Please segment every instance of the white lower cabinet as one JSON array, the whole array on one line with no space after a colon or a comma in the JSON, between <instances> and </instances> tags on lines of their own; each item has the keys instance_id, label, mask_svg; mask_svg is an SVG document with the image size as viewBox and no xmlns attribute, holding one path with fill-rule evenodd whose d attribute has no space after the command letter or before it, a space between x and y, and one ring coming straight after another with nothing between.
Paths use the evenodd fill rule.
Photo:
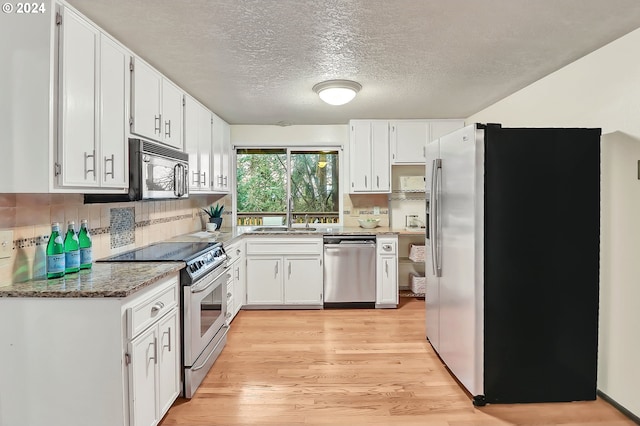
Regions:
<instances>
[{"instance_id":1,"label":"white lower cabinet","mask_svg":"<svg viewBox=\"0 0 640 426\"><path fill-rule=\"evenodd\" d=\"M158 421L167 412L179 394L180 390L181 362L178 342L180 338L179 331L179 310L175 309L173 313L166 316L158 325L158 329L159 335L158 340L159 344L158 349Z\"/></svg>"},{"instance_id":2,"label":"white lower cabinet","mask_svg":"<svg viewBox=\"0 0 640 426\"><path fill-rule=\"evenodd\" d=\"M129 404L131 421L130 426L144 426L157 425L179 394L180 386L179 321L179 309L173 302L179 300L178 290L171 287L166 287L127 310L128 321L135 325L133 318L142 316L142 323L147 327L133 337L128 346L128 352L125 358L129 360L129 385L130 389ZM174 305L168 312L163 313L164 308ZM148 313L149 317L145 319L144 314Z\"/></svg>"},{"instance_id":3,"label":"white lower cabinet","mask_svg":"<svg viewBox=\"0 0 640 426\"><path fill-rule=\"evenodd\" d=\"M398 241L397 237L377 237L377 244L376 303L377 308L395 308L398 304L398 264L397 249Z\"/></svg>"},{"instance_id":4,"label":"white lower cabinet","mask_svg":"<svg viewBox=\"0 0 640 426\"><path fill-rule=\"evenodd\" d=\"M323 303L323 269L322 258L315 257L284 257L283 261L284 275L284 304L290 304L316 305Z\"/></svg>"},{"instance_id":5,"label":"white lower cabinet","mask_svg":"<svg viewBox=\"0 0 640 426\"><path fill-rule=\"evenodd\" d=\"M323 301L323 271L322 238L297 236L289 238L255 238L247 241L247 289L247 306L267 306L276 307L297 306L322 307Z\"/></svg>"},{"instance_id":6,"label":"white lower cabinet","mask_svg":"<svg viewBox=\"0 0 640 426\"><path fill-rule=\"evenodd\" d=\"M157 423L156 403L157 361L156 350L157 352L157 329L153 328L139 336L131 342L129 352L131 357L130 372L130 408L132 423L134 425L151 425Z\"/></svg>"},{"instance_id":7,"label":"white lower cabinet","mask_svg":"<svg viewBox=\"0 0 640 426\"><path fill-rule=\"evenodd\" d=\"M131 426L156 426L178 396L180 389L180 320L178 275L172 274L125 298L111 297L81 298L71 297L49 298L0 298L0 397L0 425ZM66 279L69 286L72 281L71 277Z\"/></svg>"},{"instance_id":8,"label":"white lower cabinet","mask_svg":"<svg viewBox=\"0 0 640 426\"><path fill-rule=\"evenodd\" d=\"M276 305L284 303L283 268L283 258L279 256L272 257L268 256L249 256L247 259L247 305Z\"/></svg>"},{"instance_id":9,"label":"white lower cabinet","mask_svg":"<svg viewBox=\"0 0 640 426\"><path fill-rule=\"evenodd\" d=\"M246 296L246 277L245 267L244 240L241 240L224 247L229 259L230 278L227 284L227 313L226 311L227 324L230 324L242 307Z\"/></svg>"}]
</instances>

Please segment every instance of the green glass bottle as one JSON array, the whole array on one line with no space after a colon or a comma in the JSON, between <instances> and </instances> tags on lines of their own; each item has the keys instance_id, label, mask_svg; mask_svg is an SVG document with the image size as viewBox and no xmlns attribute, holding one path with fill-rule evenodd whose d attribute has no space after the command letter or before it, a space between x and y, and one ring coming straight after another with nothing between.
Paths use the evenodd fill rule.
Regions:
<instances>
[{"instance_id":1,"label":"green glass bottle","mask_svg":"<svg viewBox=\"0 0 640 426\"><path fill-rule=\"evenodd\" d=\"M81 219L81 228L78 237L79 241L80 255L80 269L91 269L93 260L92 251L92 242L91 237L88 230L88 223L86 219Z\"/></svg>"},{"instance_id":2,"label":"green glass bottle","mask_svg":"<svg viewBox=\"0 0 640 426\"><path fill-rule=\"evenodd\" d=\"M62 237L60 233L60 224L56 222L52 224L52 231L48 242L46 251L47 255L47 278L55 278L64 276L65 272L65 259L66 261L64 246Z\"/></svg>"},{"instance_id":3,"label":"green glass bottle","mask_svg":"<svg viewBox=\"0 0 640 426\"><path fill-rule=\"evenodd\" d=\"M64 241L65 263L65 273L69 273L78 272L80 268L80 260L79 241L77 233L75 231L75 221L69 221L66 235Z\"/></svg>"}]
</instances>

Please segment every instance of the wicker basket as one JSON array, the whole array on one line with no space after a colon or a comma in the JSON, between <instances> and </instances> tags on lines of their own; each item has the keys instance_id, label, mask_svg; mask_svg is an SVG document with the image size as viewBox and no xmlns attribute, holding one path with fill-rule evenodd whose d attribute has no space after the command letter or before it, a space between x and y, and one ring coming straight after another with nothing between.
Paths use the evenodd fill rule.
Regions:
<instances>
[{"instance_id":1,"label":"wicker basket","mask_svg":"<svg viewBox=\"0 0 640 426\"><path fill-rule=\"evenodd\" d=\"M409 275L409 280L411 284L411 289L413 293L418 294L424 294L426 291L426 279L424 276L420 276L412 272Z\"/></svg>"},{"instance_id":2,"label":"wicker basket","mask_svg":"<svg viewBox=\"0 0 640 426\"><path fill-rule=\"evenodd\" d=\"M410 244L409 256L410 260L414 261L415 262L424 262L425 260L425 245Z\"/></svg>"}]
</instances>

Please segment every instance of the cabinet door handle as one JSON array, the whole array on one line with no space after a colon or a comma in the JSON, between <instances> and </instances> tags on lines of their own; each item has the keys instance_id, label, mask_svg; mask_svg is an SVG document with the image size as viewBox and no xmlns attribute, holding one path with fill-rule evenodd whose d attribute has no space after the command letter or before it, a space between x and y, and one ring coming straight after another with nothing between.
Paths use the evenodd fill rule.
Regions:
<instances>
[{"instance_id":1,"label":"cabinet door handle","mask_svg":"<svg viewBox=\"0 0 640 426\"><path fill-rule=\"evenodd\" d=\"M378 188L380 187L379 179L379 176L376 176L377 189Z\"/></svg>"},{"instance_id":2,"label":"cabinet door handle","mask_svg":"<svg viewBox=\"0 0 640 426\"><path fill-rule=\"evenodd\" d=\"M365 188L367 188L367 176L365 176L364 179L365 184Z\"/></svg>"},{"instance_id":3,"label":"cabinet door handle","mask_svg":"<svg viewBox=\"0 0 640 426\"><path fill-rule=\"evenodd\" d=\"M206 185L206 171L202 173L203 177L201 184L204 186Z\"/></svg>"},{"instance_id":4,"label":"cabinet door handle","mask_svg":"<svg viewBox=\"0 0 640 426\"><path fill-rule=\"evenodd\" d=\"M223 181L224 179L224 187L227 187L228 185L228 176L224 176Z\"/></svg>"},{"instance_id":5,"label":"cabinet door handle","mask_svg":"<svg viewBox=\"0 0 640 426\"><path fill-rule=\"evenodd\" d=\"M105 179L110 175L114 180L114 154L111 154L111 157L109 158L105 156L104 159L104 167L105 171L104 175ZM107 163L111 162L111 171L107 173Z\"/></svg>"},{"instance_id":6,"label":"cabinet door handle","mask_svg":"<svg viewBox=\"0 0 640 426\"><path fill-rule=\"evenodd\" d=\"M84 176L86 180L87 178L88 173L93 173L95 178L95 150L93 150L91 155L86 152L84 152ZM88 158L92 158L92 160L93 164L92 169L88 169L87 164L87 160Z\"/></svg>"},{"instance_id":7,"label":"cabinet door handle","mask_svg":"<svg viewBox=\"0 0 640 426\"><path fill-rule=\"evenodd\" d=\"M276 262L275 267L275 273L274 277L277 277L278 273L278 262Z\"/></svg>"},{"instance_id":8,"label":"cabinet door handle","mask_svg":"<svg viewBox=\"0 0 640 426\"><path fill-rule=\"evenodd\" d=\"M240 280L240 276L239 271L240 271L240 267L238 267L240 266L236 267L236 280L240 281L238 280Z\"/></svg>"},{"instance_id":9,"label":"cabinet door handle","mask_svg":"<svg viewBox=\"0 0 640 426\"><path fill-rule=\"evenodd\" d=\"M171 340L171 329L169 326L168 331L162 333L167 335L168 344L167 345L163 345L163 348L167 348L170 353L172 349Z\"/></svg>"},{"instance_id":10,"label":"cabinet door handle","mask_svg":"<svg viewBox=\"0 0 640 426\"><path fill-rule=\"evenodd\" d=\"M291 276L291 261L289 261L288 266L288 277L290 280Z\"/></svg>"},{"instance_id":11,"label":"cabinet door handle","mask_svg":"<svg viewBox=\"0 0 640 426\"><path fill-rule=\"evenodd\" d=\"M149 358L149 360L153 360L155 365L156 363L157 365L157 337L154 337L154 340L152 344L154 348L153 349L153 356Z\"/></svg>"},{"instance_id":12,"label":"cabinet door handle","mask_svg":"<svg viewBox=\"0 0 640 426\"><path fill-rule=\"evenodd\" d=\"M160 134L161 130L160 128L161 124L161 116L160 114L156 116L154 116L154 133L156 133Z\"/></svg>"},{"instance_id":13,"label":"cabinet door handle","mask_svg":"<svg viewBox=\"0 0 640 426\"><path fill-rule=\"evenodd\" d=\"M228 292L227 295L227 299L231 298L232 297L232 293L230 292Z\"/></svg>"},{"instance_id":14,"label":"cabinet door handle","mask_svg":"<svg viewBox=\"0 0 640 426\"><path fill-rule=\"evenodd\" d=\"M171 120L167 120L169 121L165 121L165 137L171 137Z\"/></svg>"},{"instance_id":15,"label":"cabinet door handle","mask_svg":"<svg viewBox=\"0 0 640 426\"><path fill-rule=\"evenodd\" d=\"M389 275L388 266L388 262L389 261L385 260L385 272L388 278Z\"/></svg>"}]
</instances>

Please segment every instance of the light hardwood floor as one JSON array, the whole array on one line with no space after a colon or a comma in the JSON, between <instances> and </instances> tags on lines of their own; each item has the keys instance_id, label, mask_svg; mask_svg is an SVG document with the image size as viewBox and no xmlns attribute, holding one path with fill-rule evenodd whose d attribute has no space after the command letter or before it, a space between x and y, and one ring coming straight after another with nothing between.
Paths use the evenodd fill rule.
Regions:
<instances>
[{"instance_id":1,"label":"light hardwood floor","mask_svg":"<svg viewBox=\"0 0 640 426\"><path fill-rule=\"evenodd\" d=\"M268 425L272 426L317 425L497 426L502 425L590 425L613 426L635 424L603 400L570 403L491 405L481 408L474 408L469 397L451 377L425 339L424 300L403 297L398 310L241 311L233 322L226 347L192 400L179 399L161 422L162 426L183 425L204 426Z\"/></svg>"}]
</instances>

